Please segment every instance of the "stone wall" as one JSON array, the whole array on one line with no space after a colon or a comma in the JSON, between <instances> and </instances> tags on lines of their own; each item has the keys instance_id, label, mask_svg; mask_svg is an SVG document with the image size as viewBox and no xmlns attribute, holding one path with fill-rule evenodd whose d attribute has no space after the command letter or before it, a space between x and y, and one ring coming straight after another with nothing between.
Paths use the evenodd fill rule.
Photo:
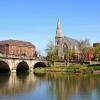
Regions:
<instances>
[{"instance_id":1,"label":"stone wall","mask_svg":"<svg viewBox=\"0 0 100 100\"><path fill-rule=\"evenodd\" d=\"M54 66L66 66L66 62L64 61L56 61L55 63L54 61Z\"/></svg>"}]
</instances>

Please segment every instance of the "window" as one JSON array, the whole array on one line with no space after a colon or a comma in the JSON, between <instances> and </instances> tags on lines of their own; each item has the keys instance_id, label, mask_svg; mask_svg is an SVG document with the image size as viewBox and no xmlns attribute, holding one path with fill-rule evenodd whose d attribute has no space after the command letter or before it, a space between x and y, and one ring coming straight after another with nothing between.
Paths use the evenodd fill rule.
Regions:
<instances>
[{"instance_id":1,"label":"window","mask_svg":"<svg viewBox=\"0 0 100 100\"><path fill-rule=\"evenodd\" d=\"M59 45L59 40L57 40L57 45Z\"/></svg>"},{"instance_id":2,"label":"window","mask_svg":"<svg viewBox=\"0 0 100 100\"><path fill-rule=\"evenodd\" d=\"M65 50L68 49L68 47L66 43L64 43L63 48L63 52L67 51Z\"/></svg>"}]
</instances>

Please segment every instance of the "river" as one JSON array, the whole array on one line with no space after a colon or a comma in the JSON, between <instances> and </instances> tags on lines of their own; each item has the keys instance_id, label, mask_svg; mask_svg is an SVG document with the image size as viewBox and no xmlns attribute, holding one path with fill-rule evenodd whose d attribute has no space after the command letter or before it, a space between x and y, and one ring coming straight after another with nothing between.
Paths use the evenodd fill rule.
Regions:
<instances>
[{"instance_id":1,"label":"river","mask_svg":"<svg viewBox=\"0 0 100 100\"><path fill-rule=\"evenodd\" d=\"M23 74L17 75L14 73L10 74L12 75L0 75L0 100L100 100L100 75L84 74L73 74L63 73L59 73L35 74L32 73L28 74Z\"/></svg>"}]
</instances>

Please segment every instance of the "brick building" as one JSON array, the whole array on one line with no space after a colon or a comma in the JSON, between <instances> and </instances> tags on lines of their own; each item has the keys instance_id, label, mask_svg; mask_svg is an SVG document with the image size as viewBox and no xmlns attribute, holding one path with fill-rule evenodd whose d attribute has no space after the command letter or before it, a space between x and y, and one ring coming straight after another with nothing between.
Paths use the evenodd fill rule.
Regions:
<instances>
[{"instance_id":1,"label":"brick building","mask_svg":"<svg viewBox=\"0 0 100 100\"><path fill-rule=\"evenodd\" d=\"M93 47L97 47L95 46L100 45L99 41L98 43L93 43Z\"/></svg>"},{"instance_id":2,"label":"brick building","mask_svg":"<svg viewBox=\"0 0 100 100\"><path fill-rule=\"evenodd\" d=\"M9 55L22 56L32 57L36 55L36 51L35 47L32 43L23 41L15 40L3 40L5 41L0 41L0 53L3 54Z\"/></svg>"}]
</instances>

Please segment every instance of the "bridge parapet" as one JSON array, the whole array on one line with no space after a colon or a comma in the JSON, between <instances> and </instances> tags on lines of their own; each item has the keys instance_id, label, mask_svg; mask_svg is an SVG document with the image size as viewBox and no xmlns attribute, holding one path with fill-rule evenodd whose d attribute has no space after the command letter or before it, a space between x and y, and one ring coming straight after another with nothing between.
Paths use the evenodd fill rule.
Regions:
<instances>
[{"instance_id":1,"label":"bridge parapet","mask_svg":"<svg viewBox=\"0 0 100 100\"><path fill-rule=\"evenodd\" d=\"M11 59L26 59L24 60L29 59L35 60L37 58L35 57L34 57L22 56L24 55L21 56L11 55L0 54L0 58Z\"/></svg>"},{"instance_id":2,"label":"bridge parapet","mask_svg":"<svg viewBox=\"0 0 100 100\"><path fill-rule=\"evenodd\" d=\"M24 69L25 67L27 65L29 68L30 71L32 71L34 67L38 63L40 64L40 67L41 65L45 64L46 66L48 66L48 61L39 58L35 58L35 57L25 57L25 56L2 55L0 54L0 64L2 66L3 69L5 67L5 64L8 65L9 68L9 67L11 72L16 72L17 67L19 64L21 64L20 66L23 66ZM21 64L21 62L24 62ZM41 63L43 63L41 64ZM22 65L22 64L24 64ZM1 67L0 67L1 68Z\"/></svg>"}]
</instances>

